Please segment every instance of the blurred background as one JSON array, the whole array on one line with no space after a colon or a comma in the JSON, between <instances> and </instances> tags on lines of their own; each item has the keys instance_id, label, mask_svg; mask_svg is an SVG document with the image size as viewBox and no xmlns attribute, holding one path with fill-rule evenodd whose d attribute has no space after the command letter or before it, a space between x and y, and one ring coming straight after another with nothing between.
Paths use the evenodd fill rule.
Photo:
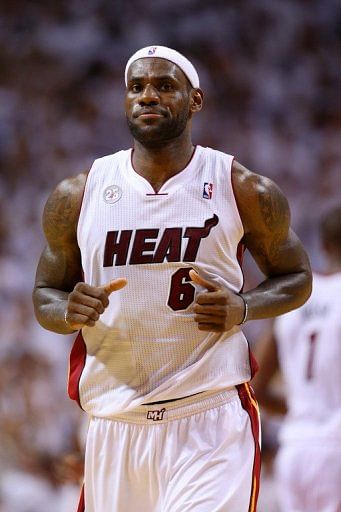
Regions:
<instances>
[{"instance_id":1,"label":"blurred background","mask_svg":"<svg viewBox=\"0 0 341 512\"><path fill-rule=\"evenodd\" d=\"M324 210L340 196L341 130L341 5L338 0L129 0L1 0L0 9L0 321L0 512L41 512L71 512L78 499L83 440L86 421L66 395L68 355L73 339L44 331L35 322L31 301L31 293L37 261L44 244L41 228L42 209L49 194L60 180L89 168L95 158L132 146L123 111L125 62L138 48L153 44L171 46L187 55L197 67L205 95L204 110L194 120L194 142L233 154L246 167L274 179L290 200L294 228L307 248L315 271L323 269L323 255L318 243L317 222ZM259 512L276 512L276 497L272 490L271 459L264 480ZM248 256L245 269L247 286L253 286L261 277ZM263 324L252 322L246 328L251 345L261 336Z\"/></svg>"}]
</instances>

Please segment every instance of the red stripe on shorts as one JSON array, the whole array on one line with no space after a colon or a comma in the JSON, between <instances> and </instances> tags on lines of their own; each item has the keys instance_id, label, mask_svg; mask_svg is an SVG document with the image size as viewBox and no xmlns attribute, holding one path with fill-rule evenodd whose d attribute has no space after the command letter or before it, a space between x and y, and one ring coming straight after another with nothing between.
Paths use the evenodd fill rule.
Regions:
<instances>
[{"instance_id":1,"label":"red stripe on shorts","mask_svg":"<svg viewBox=\"0 0 341 512\"><path fill-rule=\"evenodd\" d=\"M252 390L248 383L244 383L236 386L242 406L249 416L251 423L251 428L254 440L255 450L254 460L252 474L252 482L249 507L248 512L256 512L259 490L261 462L261 456L259 440L260 434L259 415L258 406Z\"/></svg>"},{"instance_id":2,"label":"red stripe on shorts","mask_svg":"<svg viewBox=\"0 0 341 512\"><path fill-rule=\"evenodd\" d=\"M71 399L77 401L80 407L81 407L79 392L79 383L81 375L85 365L86 355L86 346L81 332L80 330L74 343L70 354L69 367L68 390L68 394Z\"/></svg>"},{"instance_id":3,"label":"red stripe on shorts","mask_svg":"<svg viewBox=\"0 0 341 512\"><path fill-rule=\"evenodd\" d=\"M85 507L84 490L84 486L83 484L81 491L79 502L77 510L77 512L85 512Z\"/></svg>"}]
</instances>

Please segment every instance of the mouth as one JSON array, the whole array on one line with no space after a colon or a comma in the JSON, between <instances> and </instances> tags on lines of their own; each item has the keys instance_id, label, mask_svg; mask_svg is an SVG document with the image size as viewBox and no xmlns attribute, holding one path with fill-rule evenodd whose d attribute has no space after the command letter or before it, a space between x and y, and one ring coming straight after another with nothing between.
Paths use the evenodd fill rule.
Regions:
<instances>
[{"instance_id":1,"label":"mouth","mask_svg":"<svg viewBox=\"0 0 341 512\"><path fill-rule=\"evenodd\" d=\"M135 118L150 119L155 119L159 118L164 117L164 115L158 111L152 110L143 109L133 114Z\"/></svg>"},{"instance_id":2,"label":"mouth","mask_svg":"<svg viewBox=\"0 0 341 512\"><path fill-rule=\"evenodd\" d=\"M138 117L138 118L143 119L155 119L163 117L162 115L158 114L140 114Z\"/></svg>"}]
</instances>

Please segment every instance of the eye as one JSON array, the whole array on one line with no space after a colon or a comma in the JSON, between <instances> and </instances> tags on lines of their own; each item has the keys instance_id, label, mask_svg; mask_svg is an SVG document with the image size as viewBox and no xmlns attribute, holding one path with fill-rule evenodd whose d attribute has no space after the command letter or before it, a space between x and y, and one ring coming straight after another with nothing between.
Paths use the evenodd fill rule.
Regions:
<instances>
[{"instance_id":1,"label":"eye","mask_svg":"<svg viewBox=\"0 0 341 512\"><path fill-rule=\"evenodd\" d=\"M160 89L165 92L169 92L173 89L172 84L168 82L163 82L160 88Z\"/></svg>"},{"instance_id":2,"label":"eye","mask_svg":"<svg viewBox=\"0 0 341 512\"><path fill-rule=\"evenodd\" d=\"M132 84L130 88L130 90L134 93L138 93L140 92L142 88L140 84Z\"/></svg>"}]
</instances>

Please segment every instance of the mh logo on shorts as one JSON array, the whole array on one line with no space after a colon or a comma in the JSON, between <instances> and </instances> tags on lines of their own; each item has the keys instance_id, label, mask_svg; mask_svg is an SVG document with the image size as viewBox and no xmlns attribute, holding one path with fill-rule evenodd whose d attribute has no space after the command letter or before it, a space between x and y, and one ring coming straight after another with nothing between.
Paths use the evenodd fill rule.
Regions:
<instances>
[{"instance_id":1,"label":"mh logo on shorts","mask_svg":"<svg viewBox=\"0 0 341 512\"><path fill-rule=\"evenodd\" d=\"M147 419L149 419L155 421L159 421L163 420L163 417L166 410L164 407L163 409L159 410L155 410L147 411Z\"/></svg>"}]
</instances>

